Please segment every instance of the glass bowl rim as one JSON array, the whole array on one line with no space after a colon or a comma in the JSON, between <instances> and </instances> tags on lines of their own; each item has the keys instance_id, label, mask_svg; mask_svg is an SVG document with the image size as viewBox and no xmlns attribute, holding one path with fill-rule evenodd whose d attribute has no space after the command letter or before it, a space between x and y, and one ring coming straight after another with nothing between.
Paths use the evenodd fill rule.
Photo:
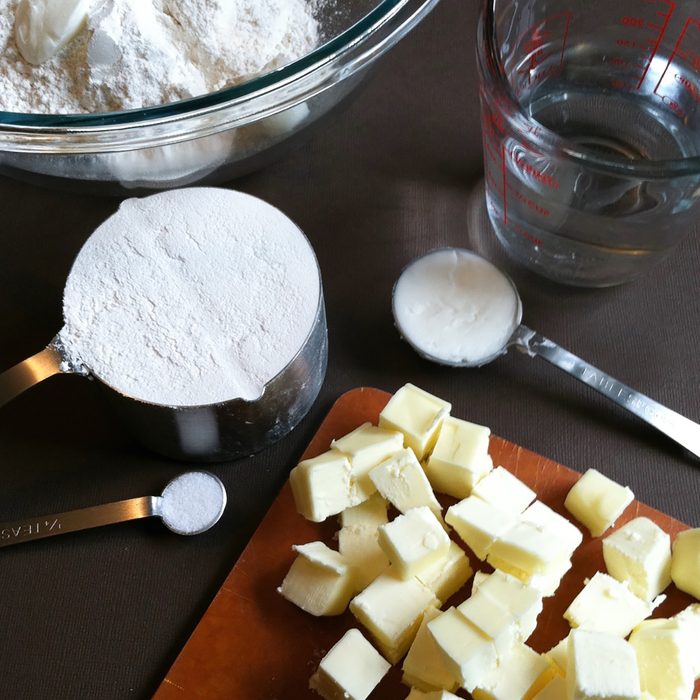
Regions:
<instances>
[{"instance_id":1,"label":"glass bowl rim","mask_svg":"<svg viewBox=\"0 0 700 700\"><path fill-rule=\"evenodd\" d=\"M225 107L237 101L243 101L262 91L269 91L286 84L344 53L373 33L395 12L399 10L411 0L381 0L375 7L339 34L324 42L304 56L280 68L253 78L242 83L213 92L157 106L123 111L69 114L46 114L0 111L0 134L3 130L16 133L24 129L31 130L39 129L49 131L55 128L63 130L72 127L88 130L92 128L143 126L169 120L191 116Z\"/></svg>"}]
</instances>

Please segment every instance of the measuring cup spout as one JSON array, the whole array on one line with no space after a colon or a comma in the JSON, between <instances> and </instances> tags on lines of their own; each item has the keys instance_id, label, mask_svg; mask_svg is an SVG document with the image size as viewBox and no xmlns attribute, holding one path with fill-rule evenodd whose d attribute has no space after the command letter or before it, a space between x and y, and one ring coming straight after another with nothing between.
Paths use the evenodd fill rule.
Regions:
<instances>
[{"instance_id":1,"label":"measuring cup spout","mask_svg":"<svg viewBox=\"0 0 700 700\"><path fill-rule=\"evenodd\" d=\"M62 344L57 335L45 349L21 362L0 374L0 408L28 389L48 378L57 374L76 371L65 360Z\"/></svg>"}]
</instances>

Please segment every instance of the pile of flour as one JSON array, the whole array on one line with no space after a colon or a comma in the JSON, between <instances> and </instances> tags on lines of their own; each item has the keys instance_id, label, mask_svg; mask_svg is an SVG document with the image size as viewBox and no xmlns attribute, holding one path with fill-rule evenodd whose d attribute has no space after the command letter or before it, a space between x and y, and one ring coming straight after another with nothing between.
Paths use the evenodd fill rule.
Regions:
<instances>
[{"instance_id":1,"label":"pile of flour","mask_svg":"<svg viewBox=\"0 0 700 700\"><path fill-rule=\"evenodd\" d=\"M234 398L258 399L267 383L293 359L313 327L320 301L320 284L317 262L308 240L283 213L260 200L244 194L215 188L190 188L124 201L117 212L94 232L77 256L64 289L64 327L59 336L72 367L86 366L97 377L124 394L153 403L175 406L210 404Z\"/></svg>"},{"instance_id":2,"label":"pile of flour","mask_svg":"<svg viewBox=\"0 0 700 700\"><path fill-rule=\"evenodd\" d=\"M18 0L0 0L0 111L51 113L100 112L133 109L157 105L207 93L232 85L301 57L313 49L319 41L319 29L314 13L318 0L93 0L87 25L61 53L40 66L33 66L23 60L14 42L14 18Z\"/></svg>"}]
</instances>

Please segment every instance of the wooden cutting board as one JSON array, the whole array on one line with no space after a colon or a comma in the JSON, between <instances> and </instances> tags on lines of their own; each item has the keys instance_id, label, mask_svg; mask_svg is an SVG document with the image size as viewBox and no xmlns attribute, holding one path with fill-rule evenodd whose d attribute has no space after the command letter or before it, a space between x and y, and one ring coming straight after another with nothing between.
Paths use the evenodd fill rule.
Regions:
<instances>
[{"instance_id":1,"label":"wooden cutting board","mask_svg":"<svg viewBox=\"0 0 700 700\"><path fill-rule=\"evenodd\" d=\"M292 545L320 539L333 547L337 524L334 517L321 524L310 523L296 513L289 484L285 485L156 693L156 700L181 700L185 698L240 700L293 700L320 697L308 690L308 681L322 657L350 626L359 626L349 612L333 618L314 618L282 598L276 591L293 560ZM500 438L492 436L490 450L495 465L503 465L531 487L546 504L566 516L563 505L566 494L580 474ZM604 568L601 540L585 536L573 559L573 565L555 596L546 600L536 631L528 642L538 651L545 651L568 634L569 626L561 616L583 585L585 578ZM332 438L342 436L367 420L375 423L390 394L371 388L358 388L339 397L303 455L310 458L328 449ZM616 525L641 515L648 516L673 536L688 526L635 500ZM400 682L401 670L395 666L371 696L388 700L402 700L409 692ZM667 592L668 598L654 615L661 617L673 615L694 600L672 587ZM461 602L469 593L471 582L451 602ZM473 568L485 565L472 557ZM454 499L440 498L446 508Z\"/></svg>"}]
</instances>

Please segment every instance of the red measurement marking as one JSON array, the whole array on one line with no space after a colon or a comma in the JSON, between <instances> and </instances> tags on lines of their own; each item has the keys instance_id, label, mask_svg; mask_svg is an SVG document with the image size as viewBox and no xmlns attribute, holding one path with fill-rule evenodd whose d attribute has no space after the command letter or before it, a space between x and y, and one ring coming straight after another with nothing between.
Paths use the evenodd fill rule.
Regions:
<instances>
[{"instance_id":1,"label":"red measurement marking","mask_svg":"<svg viewBox=\"0 0 700 700\"><path fill-rule=\"evenodd\" d=\"M657 94L665 104L671 108L675 113L682 117L685 114L679 104L674 100L658 93L659 88L675 58L681 51L681 45L689 29L693 26L700 30L700 21L691 17L688 17L669 58L667 64L654 89L654 94ZM695 68L695 60L693 64ZM700 59L698 62L700 66Z\"/></svg>"},{"instance_id":2,"label":"red measurement marking","mask_svg":"<svg viewBox=\"0 0 700 700\"><path fill-rule=\"evenodd\" d=\"M537 74L538 69L544 62L555 54L554 50L546 51L547 41L560 32L561 36L561 45L559 51L559 62L554 68L550 66L547 70L547 75L551 75L560 70L563 64L564 52L567 44L572 14L569 10L545 16L538 24L531 27L521 34L516 43L526 54L530 54L526 66L517 70L519 74L526 76L528 86L536 81L540 81L546 77ZM564 29L557 28L555 23L564 20Z\"/></svg>"},{"instance_id":3,"label":"red measurement marking","mask_svg":"<svg viewBox=\"0 0 700 700\"><path fill-rule=\"evenodd\" d=\"M653 60L657 53L661 42L664 36L671 18L675 11L675 4L674 0L658 0L660 3L668 5L668 9L665 13L658 10L656 13L663 21L658 33L656 40L653 44L649 57L644 68L637 84L636 89L640 89L646 77Z\"/></svg>"},{"instance_id":4,"label":"red measurement marking","mask_svg":"<svg viewBox=\"0 0 700 700\"><path fill-rule=\"evenodd\" d=\"M538 246L542 244L542 240L538 238L531 233L526 229L517 223L513 221L512 227L514 231L534 245Z\"/></svg>"},{"instance_id":5,"label":"red measurement marking","mask_svg":"<svg viewBox=\"0 0 700 700\"><path fill-rule=\"evenodd\" d=\"M525 161L524 157L520 155L516 155L512 157L512 159L515 165L525 174L530 176L539 182L539 183L556 190L560 189L560 182L553 176Z\"/></svg>"},{"instance_id":6,"label":"red measurement marking","mask_svg":"<svg viewBox=\"0 0 700 700\"><path fill-rule=\"evenodd\" d=\"M511 187L512 192L517 200L533 212L545 218L549 217L551 213L550 211L533 200L534 199L529 198L523 193L515 187Z\"/></svg>"}]
</instances>

